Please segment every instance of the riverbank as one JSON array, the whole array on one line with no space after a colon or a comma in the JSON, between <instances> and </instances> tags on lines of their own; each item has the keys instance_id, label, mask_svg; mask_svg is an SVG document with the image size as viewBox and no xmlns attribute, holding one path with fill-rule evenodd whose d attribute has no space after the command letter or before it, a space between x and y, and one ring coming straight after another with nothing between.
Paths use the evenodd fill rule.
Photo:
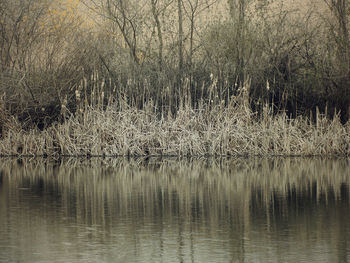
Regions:
<instances>
[{"instance_id":1,"label":"riverbank","mask_svg":"<svg viewBox=\"0 0 350 263\"><path fill-rule=\"evenodd\" d=\"M152 155L163 156L261 156L272 155L287 156L333 155L350 156L350 121L343 126L336 115L331 121L323 115L317 113L313 120L305 117L289 118L284 113L272 114L267 104L259 117L240 96L232 99L229 105L201 105L197 111L188 106L183 106L174 114L161 115L150 102L143 111L130 107L120 110L112 102L105 108L87 106L82 110L68 118L62 123L57 123L42 131L35 129L27 130L16 128L14 123L0 141L0 156L6 156L117 156L148 156Z\"/></svg>"}]
</instances>

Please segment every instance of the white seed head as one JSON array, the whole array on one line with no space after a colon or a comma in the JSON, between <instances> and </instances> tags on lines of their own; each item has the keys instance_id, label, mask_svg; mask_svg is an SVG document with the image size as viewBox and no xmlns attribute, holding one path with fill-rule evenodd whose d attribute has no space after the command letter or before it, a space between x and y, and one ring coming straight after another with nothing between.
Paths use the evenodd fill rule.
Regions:
<instances>
[{"instance_id":1,"label":"white seed head","mask_svg":"<svg viewBox=\"0 0 350 263\"><path fill-rule=\"evenodd\" d=\"M75 93L77 99L80 99L80 95L79 90L76 90Z\"/></svg>"}]
</instances>

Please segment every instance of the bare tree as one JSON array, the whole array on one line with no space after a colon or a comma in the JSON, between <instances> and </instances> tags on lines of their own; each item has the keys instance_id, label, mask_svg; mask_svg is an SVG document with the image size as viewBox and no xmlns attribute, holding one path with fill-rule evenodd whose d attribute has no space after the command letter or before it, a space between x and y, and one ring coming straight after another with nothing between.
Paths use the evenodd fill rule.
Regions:
<instances>
[{"instance_id":1,"label":"bare tree","mask_svg":"<svg viewBox=\"0 0 350 263\"><path fill-rule=\"evenodd\" d=\"M189 66L192 67L193 54L194 48L194 38L195 26L197 11L199 11L199 0L188 0L186 1L187 5L184 3L184 9L188 18L189 18L190 24L190 28L189 39L190 43L189 50ZM188 5L188 9L187 7Z\"/></svg>"},{"instance_id":2,"label":"bare tree","mask_svg":"<svg viewBox=\"0 0 350 263\"><path fill-rule=\"evenodd\" d=\"M117 28L126 46L129 50L132 58L137 64L140 62L137 52L138 51L139 39L141 35L142 29L144 22L143 18L145 9L145 1L129 0L85 0L84 3L89 9L99 16L103 21L107 21L111 24Z\"/></svg>"},{"instance_id":3,"label":"bare tree","mask_svg":"<svg viewBox=\"0 0 350 263\"><path fill-rule=\"evenodd\" d=\"M247 18L246 14L248 11L249 6L252 2L252 0L228 0L230 11L231 17L233 21L236 31L235 35L236 47L236 53L235 51L236 56L235 61L236 61L239 74L239 82L244 83L245 79L245 51L246 45L245 41L246 35Z\"/></svg>"},{"instance_id":4,"label":"bare tree","mask_svg":"<svg viewBox=\"0 0 350 263\"><path fill-rule=\"evenodd\" d=\"M179 62L178 66L179 68L180 74L182 74L183 68L183 41L184 37L183 26L183 13L182 0L177 0L178 19L178 50Z\"/></svg>"},{"instance_id":5,"label":"bare tree","mask_svg":"<svg viewBox=\"0 0 350 263\"><path fill-rule=\"evenodd\" d=\"M187 18L189 22L189 31L187 35L188 35L189 43L188 62L190 69L192 66L195 49L199 48L197 47L199 46L195 47L195 37L199 38L201 37L201 33L197 26L197 21L201 14L207 12L208 12L209 8L218 2L220 1L218 0L208 0L204 1L196 0L182 0L183 2L183 8L185 12Z\"/></svg>"},{"instance_id":6,"label":"bare tree","mask_svg":"<svg viewBox=\"0 0 350 263\"><path fill-rule=\"evenodd\" d=\"M156 25L158 38L158 64L160 72L162 70L163 58L163 40L162 29L159 17L159 13L157 9L157 0L151 0L152 12L154 20Z\"/></svg>"},{"instance_id":7,"label":"bare tree","mask_svg":"<svg viewBox=\"0 0 350 263\"><path fill-rule=\"evenodd\" d=\"M2 71L7 70L13 71L16 68L23 70L25 70L28 62L32 57L33 47L40 41L40 37L44 34L44 30L41 27L41 23L44 17L46 16L49 5L45 1L25 0L16 0L12 1L4 0L0 4L0 47L1 67Z\"/></svg>"},{"instance_id":8,"label":"bare tree","mask_svg":"<svg viewBox=\"0 0 350 263\"><path fill-rule=\"evenodd\" d=\"M348 0L323 0L329 8L331 14L331 18L329 21L331 31L330 32L332 37L335 42L335 46L337 51L336 55L337 63L337 72L335 72L336 76L329 76L335 88L334 94L332 96L341 111L341 118L344 123L349 119L350 91L350 50L349 27L348 25L350 12L349 11L350 6Z\"/></svg>"},{"instance_id":9,"label":"bare tree","mask_svg":"<svg viewBox=\"0 0 350 263\"><path fill-rule=\"evenodd\" d=\"M138 33L137 31L138 29L137 19L139 14L134 10L132 11L128 1L120 0L107 0L106 5L109 17L113 19L113 22L115 22L123 36L124 40L128 47L130 51L132 57L136 63L139 63L139 59L137 55Z\"/></svg>"},{"instance_id":10,"label":"bare tree","mask_svg":"<svg viewBox=\"0 0 350 263\"><path fill-rule=\"evenodd\" d=\"M334 19L330 20L331 33L333 37L337 44L338 54L338 59L342 62L342 66L346 73L349 73L350 67L349 60L350 58L349 53L350 49L349 30L348 26L349 14L349 0L324 0L328 7Z\"/></svg>"}]
</instances>

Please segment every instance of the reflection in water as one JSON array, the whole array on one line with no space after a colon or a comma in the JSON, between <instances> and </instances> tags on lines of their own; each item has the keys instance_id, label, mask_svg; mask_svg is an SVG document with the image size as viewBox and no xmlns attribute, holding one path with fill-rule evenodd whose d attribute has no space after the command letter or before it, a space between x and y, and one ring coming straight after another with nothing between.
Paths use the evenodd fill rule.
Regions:
<instances>
[{"instance_id":1,"label":"reflection in water","mask_svg":"<svg viewBox=\"0 0 350 263\"><path fill-rule=\"evenodd\" d=\"M38 160L25 161L3 160L0 166L0 261L35 262L192 262L350 262L350 218L349 203L350 169L349 160L307 159L249 159L163 160L155 159L137 160L115 159L106 160L100 159L83 160L73 159L58 162Z\"/></svg>"}]
</instances>

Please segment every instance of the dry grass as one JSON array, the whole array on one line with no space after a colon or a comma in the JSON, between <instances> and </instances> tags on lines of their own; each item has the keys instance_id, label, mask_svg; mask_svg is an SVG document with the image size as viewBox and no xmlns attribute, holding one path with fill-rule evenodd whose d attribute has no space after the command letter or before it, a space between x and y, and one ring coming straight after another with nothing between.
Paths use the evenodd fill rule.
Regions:
<instances>
[{"instance_id":1,"label":"dry grass","mask_svg":"<svg viewBox=\"0 0 350 263\"><path fill-rule=\"evenodd\" d=\"M170 114L165 116L157 112L151 100L142 110L125 106L121 107L122 103L110 102L104 110L101 104L104 95L99 90L99 96L91 94L93 99L81 101L78 95L78 111L63 123L52 126L43 131L35 130L26 131L17 129L9 129L0 142L0 152L1 156L22 155L38 156L42 155L95 156L146 156L150 155L171 156L250 156L281 155L285 156L296 155L350 155L350 122L345 125L341 125L338 116L331 121L317 112L314 122L302 117L291 119L284 114L274 115L270 112L270 106L265 104L262 116L258 118L256 113L251 112L248 101L248 89L244 87L240 95L231 97L229 105L225 106L221 103L213 104L203 104L196 110L187 104L182 105L174 116Z\"/></svg>"}]
</instances>

